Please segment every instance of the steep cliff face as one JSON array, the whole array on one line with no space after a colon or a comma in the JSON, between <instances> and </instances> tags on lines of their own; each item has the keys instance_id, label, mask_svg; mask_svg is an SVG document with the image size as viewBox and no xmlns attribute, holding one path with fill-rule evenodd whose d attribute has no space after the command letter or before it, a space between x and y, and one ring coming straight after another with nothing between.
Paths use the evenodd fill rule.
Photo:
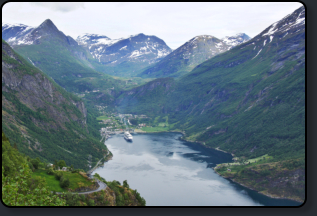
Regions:
<instances>
[{"instance_id":1,"label":"steep cliff face","mask_svg":"<svg viewBox=\"0 0 317 216\"><path fill-rule=\"evenodd\" d=\"M78 98L67 92L55 83L42 72L33 66L13 51L8 44L2 41L2 123L9 138L16 142L22 151L30 155L42 157L48 160L62 158L75 166L85 168L86 165L84 161L78 161L77 157L85 158L89 151L79 149L82 144L86 141L89 147L98 149L100 157L106 149L97 143L88 135L87 118L87 110L83 102ZM72 153L68 153L61 149L69 149ZM55 153L55 158L50 154ZM65 153L70 154L68 157Z\"/></svg>"},{"instance_id":2,"label":"steep cliff face","mask_svg":"<svg viewBox=\"0 0 317 216\"><path fill-rule=\"evenodd\" d=\"M35 124L43 124L43 129L48 130L51 128L57 129L58 127L65 128L65 122L76 121L81 122L81 127L86 127L86 121L87 111L82 101L75 102L73 99L64 97L52 83L52 81L41 73L35 72L26 74L18 69L24 64L6 43L2 43L2 50L8 54L12 58L16 60L20 64L10 63L7 61L2 61L2 92L12 93L15 92L15 97L22 103L35 112L39 109L47 110L48 116L53 119L55 124L48 123L40 123L38 120L34 119ZM62 105L64 104L73 108L77 107L81 114L75 113L75 111L67 113L61 111L58 106Z\"/></svg>"}]
</instances>

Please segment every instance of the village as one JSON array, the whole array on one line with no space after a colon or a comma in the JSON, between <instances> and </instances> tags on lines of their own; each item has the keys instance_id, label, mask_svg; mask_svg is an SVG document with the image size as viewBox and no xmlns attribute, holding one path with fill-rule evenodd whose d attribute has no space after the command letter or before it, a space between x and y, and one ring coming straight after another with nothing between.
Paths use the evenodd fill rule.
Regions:
<instances>
[{"instance_id":1,"label":"village","mask_svg":"<svg viewBox=\"0 0 317 216\"><path fill-rule=\"evenodd\" d=\"M96 119L100 122L98 123L103 125L104 126L100 129L100 133L102 138L100 141L106 140L111 137L111 135L123 133L127 131L130 133L134 133L136 129L140 129L143 127L148 126L147 123L143 123L144 120L149 118L145 115L144 115L122 114L110 114L106 115L100 116Z\"/></svg>"}]
</instances>

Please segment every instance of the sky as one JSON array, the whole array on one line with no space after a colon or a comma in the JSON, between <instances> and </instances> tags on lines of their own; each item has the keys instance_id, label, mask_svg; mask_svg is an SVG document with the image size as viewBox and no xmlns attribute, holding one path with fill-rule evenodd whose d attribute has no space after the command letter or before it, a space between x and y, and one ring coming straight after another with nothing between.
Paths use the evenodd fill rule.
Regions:
<instances>
[{"instance_id":1,"label":"sky","mask_svg":"<svg viewBox=\"0 0 317 216\"><path fill-rule=\"evenodd\" d=\"M9 2L4 5L2 9L2 22L11 24L18 23L36 27L40 25L45 19L51 19L59 30L75 39L80 35L85 33L98 34L104 35L112 39L115 39L141 33L148 35L154 35L162 39L170 48L175 49L182 45L194 37L200 35L211 35L220 39L226 36L230 36L240 33L244 33L248 35L252 38L258 34L273 23L281 19L303 5L297 2L182 2L103 2L97 2L93 3L83 2Z\"/></svg>"}]
</instances>

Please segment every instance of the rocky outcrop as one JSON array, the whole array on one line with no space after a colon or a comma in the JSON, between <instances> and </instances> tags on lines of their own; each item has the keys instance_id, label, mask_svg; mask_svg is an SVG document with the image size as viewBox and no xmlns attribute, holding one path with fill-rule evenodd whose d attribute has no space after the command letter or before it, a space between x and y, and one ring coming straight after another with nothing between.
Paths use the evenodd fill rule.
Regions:
<instances>
[{"instance_id":1,"label":"rocky outcrop","mask_svg":"<svg viewBox=\"0 0 317 216\"><path fill-rule=\"evenodd\" d=\"M83 102L81 101L74 104L79 110L82 114L82 116L77 116L60 110L56 106L64 104L71 106L73 105L61 94L47 77L40 73L29 74L13 73L12 70L15 66L14 65L8 66L7 62L3 62L2 73L2 83L4 84L2 87L2 91L10 93L14 90L15 91L15 95L19 100L22 103L32 110L36 112L39 108L47 111L47 116L52 119L54 119L55 124L45 124L43 121L42 123L35 119L32 120L45 128L55 128L55 126L65 128L64 123L73 120L81 120L85 126L86 122L87 112ZM73 118L68 117L73 116Z\"/></svg>"},{"instance_id":2,"label":"rocky outcrop","mask_svg":"<svg viewBox=\"0 0 317 216\"><path fill-rule=\"evenodd\" d=\"M65 148L63 149L69 149L69 145L77 139L76 144L80 141L86 145L91 142L88 138L87 134L82 134L82 128L88 133L87 120L87 109L83 101L72 94L68 93L40 70L32 65L14 52L8 44L3 41L2 46L3 57L2 60L2 123L9 137L13 139L21 147L34 152L41 153L42 158L51 153L47 149L55 149L57 143ZM70 164L76 160L75 156L70 155L72 161L67 162ZM47 137L55 138L53 140L47 140ZM76 148L70 152L79 152ZM58 155L59 150L54 154ZM62 131L62 135L58 134Z\"/></svg>"}]
</instances>

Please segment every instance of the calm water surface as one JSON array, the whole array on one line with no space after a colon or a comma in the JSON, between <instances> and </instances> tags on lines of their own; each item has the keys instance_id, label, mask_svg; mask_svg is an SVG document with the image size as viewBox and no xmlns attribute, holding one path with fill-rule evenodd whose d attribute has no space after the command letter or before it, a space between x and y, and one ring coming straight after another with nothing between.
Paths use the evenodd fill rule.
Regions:
<instances>
[{"instance_id":1,"label":"calm water surface","mask_svg":"<svg viewBox=\"0 0 317 216\"><path fill-rule=\"evenodd\" d=\"M150 134L133 134L134 142L128 142L124 139L122 134L116 135L104 142L113 154L113 159L105 163L104 167L97 168L93 173L97 173L108 181L117 180L121 182L127 180L131 189L137 189L141 196L145 198L147 206L260 206L264 205L273 206L282 206L301 205L297 202L288 200L270 198L223 178L216 174L212 168L218 163L231 162L233 157L229 154L206 148L200 145L180 140L181 133L154 133Z\"/></svg>"}]
</instances>

